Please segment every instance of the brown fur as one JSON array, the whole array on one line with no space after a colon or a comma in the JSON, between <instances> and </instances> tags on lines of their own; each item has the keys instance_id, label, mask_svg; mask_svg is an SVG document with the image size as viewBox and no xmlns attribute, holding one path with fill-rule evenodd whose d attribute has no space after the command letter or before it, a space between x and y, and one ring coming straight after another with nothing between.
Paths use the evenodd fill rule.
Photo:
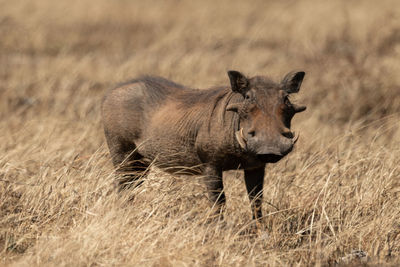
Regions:
<instances>
[{"instance_id":1,"label":"brown fur","mask_svg":"<svg viewBox=\"0 0 400 267\"><path fill-rule=\"evenodd\" d=\"M105 134L113 161L119 172L125 174L129 173L128 178L118 181L122 186L146 173L147 168L151 162L170 173L201 174L205 176L211 200L220 203L225 201L222 182L222 171L241 168L245 170L246 185L251 199L255 198L257 194L261 194L264 169L266 162L275 162L286 154L262 153L263 159L256 150L260 145L247 149L243 148L238 142L236 134L241 126L246 124L245 114L255 120L263 121L262 125L264 129L257 131L259 137L268 138L268 142L279 145L281 139L290 140L281 136L281 130L291 125L284 126L275 122L274 116L266 115L268 110L272 111L281 105L277 99L281 97L282 85L274 83L264 77L257 77L249 79L242 76L243 81L248 85L242 93L234 90L235 80L231 77L232 87L217 87L205 90L191 89L159 77L144 77L125 83L110 91L106 95L103 102L102 109ZM255 90L256 97L250 101L244 99L243 93ZM261 200L256 201L254 217L261 217ZM233 105L240 105L240 109L233 113L228 107ZM278 141L272 139L268 136L278 136ZM253 139L248 135L249 147ZM262 87L262 92L253 88ZM272 126L278 129L272 131Z\"/></svg>"}]
</instances>

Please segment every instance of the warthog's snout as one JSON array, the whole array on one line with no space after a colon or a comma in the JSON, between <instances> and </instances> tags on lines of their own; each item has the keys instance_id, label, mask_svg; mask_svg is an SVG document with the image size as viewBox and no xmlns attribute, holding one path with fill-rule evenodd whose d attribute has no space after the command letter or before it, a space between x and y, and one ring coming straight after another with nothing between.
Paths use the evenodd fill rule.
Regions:
<instances>
[{"instance_id":1,"label":"warthog's snout","mask_svg":"<svg viewBox=\"0 0 400 267\"><path fill-rule=\"evenodd\" d=\"M242 127L235 135L238 142L242 148L247 151L252 152L257 155L257 158L264 162L271 162L273 163L278 161L292 151L294 146L298 140L299 136L289 130L283 131L281 134L274 138L272 138L268 135L262 134L257 134L253 129L245 135ZM272 142L269 140L273 140Z\"/></svg>"},{"instance_id":2,"label":"warthog's snout","mask_svg":"<svg viewBox=\"0 0 400 267\"><path fill-rule=\"evenodd\" d=\"M284 137L279 147L268 147L263 151L259 152L261 153L257 153L257 158L261 161L267 163L274 163L278 161L291 152L299 137L299 135L295 136L294 133L289 134L287 135L291 137Z\"/></svg>"}]
</instances>

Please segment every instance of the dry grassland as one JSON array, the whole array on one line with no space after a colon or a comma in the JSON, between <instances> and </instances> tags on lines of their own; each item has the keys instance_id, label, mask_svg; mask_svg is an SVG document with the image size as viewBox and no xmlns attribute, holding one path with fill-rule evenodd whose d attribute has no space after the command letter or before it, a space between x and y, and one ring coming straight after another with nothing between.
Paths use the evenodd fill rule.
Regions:
<instances>
[{"instance_id":1,"label":"dry grassland","mask_svg":"<svg viewBox=\"0 0 400 267\"><path fill-rule=\"evenodd\" d=\"M1 1L0 20L0 265L21 266L193 266L274 266L287 265L382 264L395 265L400 261L400 3L396 1L165 1L54 1L48 0L28 1ZM294 117L294 130L302 133L296 149L279 163L268 165L264 190L265 227L256 235L245 234L251 220L250 207L241 173L229 172L225 180L228 201L225 220L210 220L211 210L201 178L168 176L156 169L140 188L119 194L112 188L113 170L101 127L100 104L104 91L120 82L142 74L160 75L199 88L228 83L227 69L237 69L249 75L267 74L276 79L293 69L304 69L307 74L297 101L308 105L308 110Z\"/></svg>"}]
</instances>

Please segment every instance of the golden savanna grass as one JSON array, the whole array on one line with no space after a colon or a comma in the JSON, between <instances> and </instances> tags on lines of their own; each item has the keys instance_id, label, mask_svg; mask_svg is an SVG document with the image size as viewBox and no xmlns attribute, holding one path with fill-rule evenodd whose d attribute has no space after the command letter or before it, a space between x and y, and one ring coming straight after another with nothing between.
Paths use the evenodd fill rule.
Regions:
<instances>
[{"instance_id":1,"label":"golden savanna grass","mask_svg":"<svg viewBox=\"0 0 400 267\"><path fill-rule=\"evenodd\" d=\"M395 264L400 262L400 7L399 1L208 1L54 1L48 0L26 1L1 1L0 26L0 265L21 266L193 266L254 266L360 264ZM236 69L249 75L264 74L278 80L290 70L301 69L307 72L300 94L294 98L309 109L293 118L293 129L301 134L295 150L278 164L268 164L264 190L264 225L255 235L246 230L251 223L250 207L241 173L229 172L224 180L228 200L224 220L211 219L213 213L201 178L181 176L171 177L154 168L142 186L122 193L116 193L112 185L114 174L101 126L100 105L104 92L119 82L144 74L160 75L193 87L204 88L218 84L228 84L227 69Z\"/></svg>"}]
</instances>

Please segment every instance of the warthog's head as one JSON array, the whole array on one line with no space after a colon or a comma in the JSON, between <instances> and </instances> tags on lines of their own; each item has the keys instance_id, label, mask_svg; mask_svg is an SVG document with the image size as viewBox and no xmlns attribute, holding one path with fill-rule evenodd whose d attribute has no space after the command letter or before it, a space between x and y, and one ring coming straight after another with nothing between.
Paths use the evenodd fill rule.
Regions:
<instances>
[{"instance_id":1,"label":"warthog's head","mask_svg":"<svg viewBox=\"0 0 400 267\"><path fill-rule=\"evenodd\" d=\"M228 71L232 89L233 92L241 94L243 98L242 102L229 104L226 111L238 112L240 128L236 133L236 138L241 147L248 152L257 155L258 159L264 162L275 162L281 159L291 151L298 138L290 129L291 125L291 120L295 114L304 111L307 107L297 105L290 102L289 95L298 92L305 75L304 71L294 71L287 74L280 83L275 83L265 77L259 76L251 78L247 78L238 71Z\"/></svg>"}]
</instances>

